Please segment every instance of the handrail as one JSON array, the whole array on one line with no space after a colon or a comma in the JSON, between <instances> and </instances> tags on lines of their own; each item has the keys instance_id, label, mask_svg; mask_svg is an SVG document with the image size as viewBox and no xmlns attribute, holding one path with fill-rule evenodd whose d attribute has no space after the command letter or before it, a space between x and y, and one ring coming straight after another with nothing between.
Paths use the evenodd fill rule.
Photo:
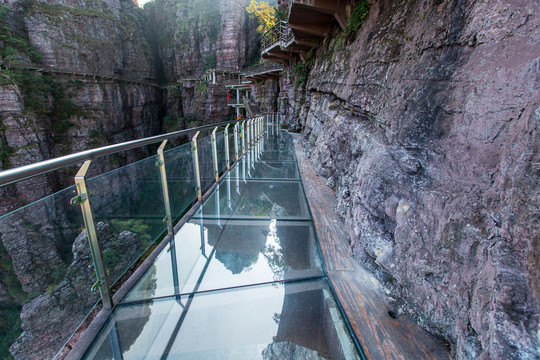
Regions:
<instances>
[{"instance_id":1,"label":"handrail","mask_svg":"<svg viewBox=\"0 0 540 360\"><path fill-rule=\"evenodd\" d=\"M285 47L294 37L290 26L288 22L282 20L276 24L274 26L264 33L261 42L261 48L263 52L269 48L273 46L278 44L282 47Z\"/></svg>"},{"instance_id":2,"label":"handrail","mask_svg":"<svg viewBox=\"0 0 540 360\"><path fill-rule=\"evenodd\" d=\"M0 187L24 180L56 170L85 161L105 156L159 142L172 139L187 134L229 124L238 122L240 120L232 120L223 122L210 124L160 135L150 137L97 148L63 156L11 169L0 171Z\"/></svg>"}]
</instances>

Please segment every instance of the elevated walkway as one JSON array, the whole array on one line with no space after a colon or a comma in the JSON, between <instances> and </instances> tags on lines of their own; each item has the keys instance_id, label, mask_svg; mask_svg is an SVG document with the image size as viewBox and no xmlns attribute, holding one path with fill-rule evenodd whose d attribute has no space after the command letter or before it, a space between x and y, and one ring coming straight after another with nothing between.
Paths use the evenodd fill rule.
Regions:
<instances>
[{"instance_id":1,"label":"elevated walkway","mask_svg":"<svg viewBox=\"0 0 540 360\"><path fill-rule=\"evenodd\" d=\"M46 246L66 240L73 252L73 260L59 280L39 278L40 259L34 259L33 269L25 269L27 277L43 292L28 305L24 318L35 318L34 328L26 327L26 338L40 340L39 358L51 358L67 339L58 336L73 333L91 311L99 312L90 325L85 324L57 355L57 359L253 359L447 359L447 349L407 319L390 318L384 295L375 280L351 259L343 229L332 210L332 194L311 169L301 149L294 145L293 136L279 129L278 115L268 116L196 128L87 151L20 168L0 172L0 186L84 161L84 165L75 177L76 185L0 218L0 234L5 244L13 237L24 240L26 245L12 249L17 256L36 247L45 255L53 251ZM161 142L157 155L90 179L85 178L91 159ZM166 140L195 132L192 143L165 150ZM146 253L146 260L132 274L129 269ZM84 219L86 231L79 232ZM202 131L210 131L204 138Z\"/></svg>"},{"instance_id":2,"label":"elevated walkway","mask_svg":"<svg viewBox=\"0 0 540 360\"><path fill-rule=\"evenodd\" d=\"M267 131L221 179L190 214L164 247L113 311L84 354L83 359L129 358L152 359L361 359L363 355L350 333L326 277L311 216L300 179L292 136L267 123Z\"/></svg>"},{"instance_id":3,"label":"elevated walkway","mask_svg":"<svg viewBox=\"0 0 540 360\"><path fill-rule=\"evenodd\" d=\"M280 63L284 63L292 59L294 53L300 54L300 56L314 46L316 46L318 40L326 36L330 30L332 22L336 21L342 29L346 28L349 22L355 0L290 0L288 12L288 20L279 22L270 29L263 35L261 49L261 56L264 60Z\"/></svg>"}]
</instances>

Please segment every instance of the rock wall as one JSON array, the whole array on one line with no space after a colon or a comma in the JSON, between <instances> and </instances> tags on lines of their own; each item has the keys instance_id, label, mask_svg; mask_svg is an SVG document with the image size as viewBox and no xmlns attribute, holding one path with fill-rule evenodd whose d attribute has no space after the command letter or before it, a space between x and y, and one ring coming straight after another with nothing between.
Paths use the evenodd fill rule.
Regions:
<instances>
[{"instance_id":1,"label":"rock wall","mask_svg":"<svg viewBox=\"0 0 540 360\"><path fill-rule=\"evenodd\" d=\"M245 8L245 2L235 1L221 1L220 5L221 21L221 30L219 40L220 45L217 54L217 63L219 68L237 70L242 68L246 58L246 33L243 31L246 23Z\"/></svg>"},{"instance_id":2,"label":"rock wall","mask_svg":"<svg viewBox=\"0 0 540 360\"><path fill-rule=\"evenodd\" d=\"M197 124L222 121L233 115L227 106L226 89L222 77L218 75L218 84L198 80L208 69L237 70L242 68L259 57L260 34L255 31L257 20L249 18L245 10L247 1L239 1L221 0L217 3L210 0L156 0L145 5L145 11L149 16L151 23L160 24L158 30L154 29L153 43L159 56L159 67L163 69L164 81L169 84L179 83L175 99L181 103L182 107L166 106L170 122L176 127L186 124Z\"/></svg>"},{"instance_id":3,"label":"rock wall","mask_svg":"<svg viewBox=\"0 0 540 360\"><path fill-rule=\"evenodd\" d=\"M24 165L96 147L154 135L161 131L164 91L156 85L157 71L144 27L147 20L143 12L130 0L92 1L26 1L2 1L0 11L1 30L0 53L2 62L0 72L0 170ZM81 218L68 203L73 194L69 191L44 200L0 221L0 315L7 321L1 325L0 358L8 357L7 346L16 358L33 359L52 358L85 315L96 297L88 296L92 283L92 268L80 262L71 246L80 232ZM0 188L0 211L2 215L73 184L76 167ZM91 174L98 174L148 155L144 149L114 157L94 160ZM80 275L76 280L69 276L75 272ZM84 271L74 270L82 265Z\"/></svg>"},{"instance_id":4,"label":"rock wall","mask_svg":"<svg viewBox=\"0 0 540 360\"><path fill-rule=\"evenodd\" d=\"M226 102L226 91L222 81L215 85L204 81L178 82L185 78L198 78L207 68L244 66L246 60L258 55L258 34L249 32L255 21L248 18L241 3L222 0L218 6L209 0L155 0L142 9L130 0L22 0L0 0L0 171L88 149L225 119L230 114ZM0 357L8 357L8 346L12 355L19 359L51 358L77 326L96 299L89 294L94 275L91 268L79 258L84 240L77 236L82 225L79 209L69 206L69 200L76 194L69 190L0 220L0 318L7 320L0 323ZM73 176L78 169L74 167L0 188L0 216L73 184ZM118 183L110 182L104 185L112 193L100 200L109 211L115 205L142 207L135 200L148 195L147 188L135 188L127 195L120 190L130 190L137 181L119 176ZM89 176L97 175L150 155L147 148L93 160ZM123 243L143 243L117 230L112 237L115 245L103 251L117 251ZM118 214L107 214L118 223ZM100 193L94 190L96 202ZM130 224L136 229L141 224Z\"/></svg>"},{"instance_id":5,"label":"rock wall","mask_svg":"<svg viewBox=\"0 0 540 360\"><path fill-rule=\"evenodd\" d=\"M270 79L258 80L257 81L256 85L252 87L252 95L256 101L256 105L260 111L264 113L269 112L277 112L278 110L280 87L280 83L279 79L273 78L268 78Z\"/></svg>"},{"instance_id":6,"label":"rock wall","mask_svg":"<svg viewBox=\"0 0 540 360\"><path fill-rule=\"evenodd\" d=\"M369 17L356 34L342 34L336 27L316 51L303 93L294 92L296 74L292 65L282 80L283 106L290 126L302 128L306 145L319 172L328 178L328 185L336 189L338 197L337 211L344 218L354 256L379 275L390 291L402 314L409 314L431 331L447 338L457 359L537 359L540 355L539 334L540 269L538 261L540 245L538 179L539 175L540 73L540 5L533 1L459 1L441 0L395 2L387 0L372 1Z\"/></svg>"}]
</instances>

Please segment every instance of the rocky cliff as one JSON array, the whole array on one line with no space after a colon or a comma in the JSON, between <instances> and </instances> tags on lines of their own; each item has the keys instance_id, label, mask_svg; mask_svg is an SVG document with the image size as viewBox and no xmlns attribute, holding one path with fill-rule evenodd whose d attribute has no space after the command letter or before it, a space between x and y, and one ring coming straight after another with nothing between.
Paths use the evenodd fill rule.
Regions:
<instances>
[{"instance_id":1,"label":"rocky cliff","mask_svg":"<svg viewBox=\"0 0 540 360\"><path fill-rule=\"evenodd\" d=\"M540 245L539 194L540 54L540 5L533 1L402 1L372 0L369 16L357 33L344 34L336 27L305 62L290 66L281 83L284 109L290 128L300 128L314 163L336 191L339 199L336 209L345 221L354 256L377 274L390 290L401 313L411 315L429 330L449 339L456 359L535 359L539 357Z\"/></svg>"},{"instance_id":2,"label":"rocky cliff","mask_svg":"<svg viewBox=\"0 0 540 360\"><path fill-rule=\"evenodd\" d=\"M78 0L74 1L0 0L0 170L19 166L87 149L221 120L228 115L225 88L201 81L177 82L181 79L198 77L208 68L242 66L256 54L258 38L247 34L253 21L245 14L242 3L223 0L217 5L207 0L189 1L156 0L141 10L132 0ZM0 357L8 357L7 348L16 358L39 359L52 357L76 327L96 296L89 295L94 276L87 263L78 258L85 240L76 240L81 225L79 209L68 206L74 191L70 190L3 219L0 223L0 315L4 321L0 325ZM0 214L5 214L72 184L75 168L61 171L0 188ZM91 175L102 173L150 154L146 148L93 161ZM105 184L112 193L104 197L106 209L114 202L127 206L134 200L117 190L135 185L132 180ZM117 246L133 242L133 237L117 228L113 236ZM233 54L228 52L233 43L239 50ZM118 215L108 214L113 220Z\"/></svg>"}]
</instances>

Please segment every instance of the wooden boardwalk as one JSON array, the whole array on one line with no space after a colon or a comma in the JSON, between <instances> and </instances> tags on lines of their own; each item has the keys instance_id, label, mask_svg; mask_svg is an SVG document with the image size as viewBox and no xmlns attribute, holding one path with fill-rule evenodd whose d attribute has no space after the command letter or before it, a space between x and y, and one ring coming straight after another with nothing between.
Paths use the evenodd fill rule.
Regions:
<instances>
[{"instance_id":1,"label":"wooden boardwalk","mask_svg":"<svg viewBox=\"0 0 540 360\"><path fill-rule=\"evenodd\" d=\"M349 246L342 221L334 211L335 197L333 192L325 183L325 179L317 176L296 137L295 146L301 176L319 239L329 278L345 311L353 329L368 359L449 359L450 353L449 348L437 340L420 327L407 318L401 317L394 319L387 314L390 309L389 304L381 286L374 276L361 267L349 252Z\"/></svg>"}]
</instances>

